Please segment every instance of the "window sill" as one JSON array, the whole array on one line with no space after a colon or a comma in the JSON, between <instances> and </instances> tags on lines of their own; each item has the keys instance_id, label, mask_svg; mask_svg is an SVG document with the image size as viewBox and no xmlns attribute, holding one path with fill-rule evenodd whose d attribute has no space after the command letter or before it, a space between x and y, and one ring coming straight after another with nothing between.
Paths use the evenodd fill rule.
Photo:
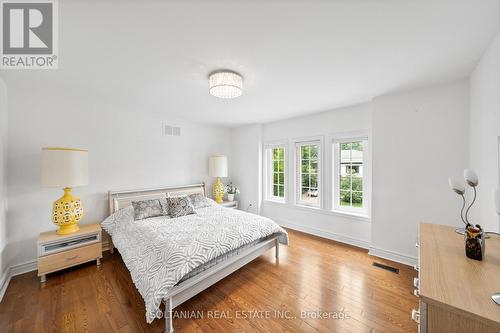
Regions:
<instances>
[{"instance_id":1,"label":"window sill","mask_svg":"<svg viewBox=\"0 0 500 333\"><path fill-rule=\"evenodd\" d=\"M370 219L368 215L367 214L352 212L340 210L332 210L331 212L338 215L344 215L346 216L359 218L368 220L369 221Z\"/></svg>"},{"instance_id":2,"label":"window sill","mask_svg":"<svg viewBox=\"0 0 500 333\"><path fill-rule=\"evenodd\" d=\"M317 206L304 204L301 203L297 203L293 206L302 209L314 210L319 211L324 211L321 207Z\"/></svg>"},{"instance_id":3,"label":"window sill","mask_svg":"<svg viewBox=\"0 0 500 333\"><path fill-rule=\"evenodd\" d=\"M268 199L267 199L262 200L266 203L281 205L285 205L288 203L285 201L276 200Z\"/></svg>"},{"instance_id":4,"label":"window sill","mask_svg":"<svg viewBox=\"0 0 500 333\"><path fill-rule=\"evenodd\" d=\"M264 200L264 204L268 204L272 205L281 206L281 207L285 206L288 208L317 213L325 215L341 217L358 221L363 222L371 222L371 218L369 216L357 213L348 212L335 210L331 210L323 209L319 207L303 205L299 204L294 204L276 201L268 200Z\"/></svg>"}]
</instances>

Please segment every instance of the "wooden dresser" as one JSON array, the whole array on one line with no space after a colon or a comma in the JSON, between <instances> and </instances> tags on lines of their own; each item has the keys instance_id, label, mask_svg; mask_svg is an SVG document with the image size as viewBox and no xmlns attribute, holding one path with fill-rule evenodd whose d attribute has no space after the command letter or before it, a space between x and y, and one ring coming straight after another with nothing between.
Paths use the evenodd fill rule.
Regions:
<instances>
[{"instance_id":1,"label":"wooden dresser","mask_svg":"<svg viewBox=\"0 0 500 333\"><path fill-rule=\"evenodd\" d=\"M419 230L419 239L417 243L419 250L419 255L417 267L418 277L414 282L416 289L415 293L420 299L420 309L413 312L412 316L420 323L419 328L420 332L425 333L465 332L470 333L478 332L485 333L500 332L500 307L492 301L491 295L496 292L500 292L500 237L494 236L486 240L486 246L485 259L478 261L470 259L465 256L463 235L456 234L453 227L421 223Z\"/></svg>"},{"instance_id":2,"label":"wooden dresser","mask_svg":"<svg viewBox=\"0 0 500 333\"><path fill-rule=\"evenodd\" d=\"M46 282L46 274L57 271L86 262L95 260L99 267L102 256L102 243L101 228L100 224L88 224L86 225L80 225L79 231L65 235L59 235L54 231L41 233L38 239L38 273L41 283Z\"/></svg>"}]
</instances>

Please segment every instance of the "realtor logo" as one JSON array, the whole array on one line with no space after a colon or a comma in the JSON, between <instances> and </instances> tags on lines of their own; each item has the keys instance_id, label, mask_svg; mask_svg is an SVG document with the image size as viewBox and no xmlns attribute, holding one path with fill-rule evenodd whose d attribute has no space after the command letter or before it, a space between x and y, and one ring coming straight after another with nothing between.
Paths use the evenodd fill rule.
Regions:
<instances>
[{"instance_id":1,"label":"realtor logo","mask_svg":"<svg viewBox=\"0 0 500 333\"><path fill-rule=\"evenodd\" d=\"M1 63L0 67L3 69L56 69L58 63L57 48L58 44L57 23L57 4L55 0L35 1L26 2L13 0L0 0L2 22L1 26L2 30L1 37Z\"/></svg>"}]
</instances>

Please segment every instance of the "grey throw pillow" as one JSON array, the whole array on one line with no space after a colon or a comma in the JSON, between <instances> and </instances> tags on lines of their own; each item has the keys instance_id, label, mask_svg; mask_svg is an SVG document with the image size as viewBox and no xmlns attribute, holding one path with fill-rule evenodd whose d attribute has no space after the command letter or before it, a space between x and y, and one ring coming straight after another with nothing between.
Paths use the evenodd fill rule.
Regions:
<instances>
[{"instance_id":1,"label":"grey throw pillow","mask_svg":"<svg viewBox=\"0 0 500 333\"><path fill-rule=\"evenodd\" d=\"M168 206L165 199L151 199L153 200L133 201L132 205L134 209L134 220L139 220L151 217L161 216L164 215L168 215Z\"/></svg>"},{"instance_id":2,"label":"grey throw pillow","mask_svg":"<svg viewBox=\"0 0 500 333\"><path fill-rule=\"evenodd\" d=\"M168 211L169 215L173 218L191 214L195 214L194 207L190 199L186 196L181 196L183 197L170 197L166 199L168 203Z\"/></svg>"},{"instance_id":3,"label":"grey throw pillow","mask_svg":"<svg viewBox=\"0 0 500 333\"><path fill-rule=\"evenodd\" d=\"M197 193L189 195L189 199L190 199L195 209L197 209L211 206L212 204L205 196L200 193Z\"/></svg>"}]
</instances>

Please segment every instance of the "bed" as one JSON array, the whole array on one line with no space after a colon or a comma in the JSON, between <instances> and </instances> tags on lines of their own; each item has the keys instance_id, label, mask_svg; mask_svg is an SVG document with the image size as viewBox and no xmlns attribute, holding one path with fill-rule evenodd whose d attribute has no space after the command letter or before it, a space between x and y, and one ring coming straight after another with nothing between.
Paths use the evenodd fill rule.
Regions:
<instances>
[{"instance_id":1,"label":"bed","mask_svg":"<svg viewBox=\"0 0 500 333\"><path fill-rule=\"evenodd\" d=\"M279 258L279 244L288 244L288 236L285 230L269 219L242 211L225 208L214 203L196 210L196 214L173 218L163 216L134 221L132 201L156 199L182 195L201 194L206 197L205 185L201 183L192 185L125 191L109 191L110 216L101 224L110 235L112 240L112 250L117 247L136 287L145 301L147 323L152 322L156 318L165 317L165 332L173 332L172 313L173 309L184 302L248 263L270 249L275 247L275 257ZM162 302L165 306L164 311L159 310Z\"/></svg>"}]
</instances>

